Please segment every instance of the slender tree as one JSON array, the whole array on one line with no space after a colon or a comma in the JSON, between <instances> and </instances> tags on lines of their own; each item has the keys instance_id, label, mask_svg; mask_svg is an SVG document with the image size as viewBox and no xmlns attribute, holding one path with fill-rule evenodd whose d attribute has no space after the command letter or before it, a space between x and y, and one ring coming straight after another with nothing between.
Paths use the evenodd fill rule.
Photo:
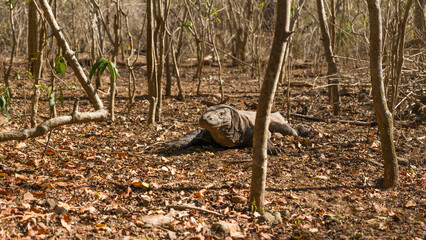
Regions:
<instances>
[{"instance_id":1,"label":"slender tree","mask_svg":"<svg viewBox=\"0 0 426 240\"><path fill-rule=\"evenodd\" d=\"M370 69L372 88L372 92L374 107L377 119L381 144L382 152L384 160L384 176L382 184L384 188L388 188L396 186L398 179L398 162L396 157L393 133L393 118L391 113L388 108L384 89L382 63L382 24L379 0L367 0L368 5L370 28Z\"/></svg>"},{"instance_id":2,"label":"slender tree","mask_svg":"<svg viewBox=\"0 0 426 240\"><path fill-rule=\"evenodd\" d=\"M318 13L322 39L325 55L328 67L327 74L329 77L329 85L330 83L329 92L330 100L333 104L333 112L335 116L339 115L340 109L340 99L338 87L338 81L335 75L338 73L337 65L333 57L333 49L326 17L323 0L317 0L317 9Z\"/></svg>"},{"instance_id":3,"label":"slender tree","mask_svg":"<svg viewBox=\"0 0 426 240\"><path fill-rule=\"evenodd\" d=\"M156 61L156 55L155 50L156 52L154 41L154 16L153 18L154 13L152 3L152 1L148 0L147 3L147 36L146 49L147 55L147 68L148 90L148 99L150 103L148 118L148 124L155 124L155 118L158 101L157 90L158 87L156 79L157 66Z\"/></svg>"},{"instance_id":4,"label":"slender tree","mask_svg":"<svg viewBox=\"0 0 426 240\"><path fill-rule=\"evenodd\" d=\"M290 14L291 0L278 0L277 7L276 21L273 44L266 72L259 97L253 139L253 155L252 174L249 205L250 209L259 211L263 211L265 205L264 198L266 182L267 164L267 141L269 138L268 126L270 121L270 114L276 89L284 59L285 47L287 43L287 40L290 35L289 29L290 25Z\"/></svg>"},{"instance_id":5,"label":"slender tree","mask_svg":"<svg viewBox=\"0 0 426 240\"><path fill-rule=\"evenodd\" d=\"M29 70L30 74L34 81L34 87L32 99L31 112L31 117L30 121L31 123L31 127L35 127L36 123L36 119L38 106L38 100L40 93L38 86L39 82L39 68L37 59L38 59L39 42L38 29L39 29L38 24L38 15L36 6L34 0L28 2L29 7L28 8L28 33L27 37L28 51Z\"/></svg>"},{"instance_id":6,"label":"slender tree","mask_svg":"<svg viewBox=\"0 0 426 240\"><path fill-rule=\"evenodd\" d=\"M17 2L11 1L9 1L7 5L9 9L9 21L10 21L12 36L11 34L12 40L12 47L10 55L9 63L8 67L4 66L5 70L4 77L4 81L7 89L9 93L11 99L13 95L12 92L10 88L9 78L11 73L12 66L14 62L14 58L16 54L17 40L14 16L15 8L17 4Z\"/></svg>"}]
</instances>

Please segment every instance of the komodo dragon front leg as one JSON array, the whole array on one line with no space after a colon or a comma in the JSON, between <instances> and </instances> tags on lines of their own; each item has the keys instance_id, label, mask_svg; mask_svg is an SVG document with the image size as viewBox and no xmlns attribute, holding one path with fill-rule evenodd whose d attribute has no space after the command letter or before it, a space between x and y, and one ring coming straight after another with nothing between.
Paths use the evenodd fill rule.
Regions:
<instances>
[{"instance_id":1,"label":"komodo dragon front leg","mask_svg":"<svg viewBox=\"0 0 426 240\"><path fill-rule=\"evenodd\" d=\"M202 145L210 145L215 143L214 140L208 130L204 129L198 129L191 131L186 134L180 138L176 140L164 143L167 147L168 147L176 149L183 149L187 148L191 146Z\"/></svg>"}]
</instances>

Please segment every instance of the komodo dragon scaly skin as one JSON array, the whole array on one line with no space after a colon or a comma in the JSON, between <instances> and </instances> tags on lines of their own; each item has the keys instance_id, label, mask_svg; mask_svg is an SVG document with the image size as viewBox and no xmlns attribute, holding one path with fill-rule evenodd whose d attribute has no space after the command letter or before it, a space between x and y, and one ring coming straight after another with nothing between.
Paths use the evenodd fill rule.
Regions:
<instances>
[{"instance_id":1,"label":"komodo dragon scaly skin","mask_svg":"<svg viewBox=\"0 0 426 240\"><path fill-rule=\"evenodd\" d=\"M178 148L186 148L190 146L197 145L217 144L227 148L237 148L252 147L253 135L256 112L250 111L239 110L227 105L219 105L208 108L206 113L200 118L199 123L202 128L189 132L184 136L177 140L166 143L167 146L172 146ZM285 136L285 135L296 136L307 136L312 128L301 125L297 126L295 129L288 125L286 121L280 113L276 112L271 114L269 128L270 133L278 132ZM268 147L268 154L276 154L282 150L273 146L272 140L268 140L267 149Z\"/></svg>"}]
</instances>

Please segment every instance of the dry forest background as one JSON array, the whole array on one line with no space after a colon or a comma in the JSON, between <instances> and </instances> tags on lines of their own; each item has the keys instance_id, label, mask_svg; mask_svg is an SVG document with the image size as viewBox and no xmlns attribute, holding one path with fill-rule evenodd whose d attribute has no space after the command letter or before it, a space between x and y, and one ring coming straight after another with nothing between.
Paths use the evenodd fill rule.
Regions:
<instances>
[{"instance_id":1,"label":"dry forest background","mask_svg":"<svg viewBox=\"0 0 426 240\"><path fill-rule=\"evenodd\" d=\"M339 0L291 1L291 36L288 40L285 57L272 110L281 112L292 126L302 123L313 127L309 137L271 136L275 145L284 149L285 153L268 157L268 174L266 180L266 210L272 214L251 212L247 205L250 189L252 156L251 149L227 149L215 146L196 146L179 150L163 148L162 143L173 140L198 127L198 119L209 106L223 103L245 110L256 110L273 42L277 1L239 0L152 0L152 19L147 12L147 1L119 0L13 0L0 3L0 239L13 239L233 239L426 239L426 183L426 95L425 0L382 0L380 5L383 31L383 79L388 107L393 116L394 142L399 165L398 186L385 190L380 187L384 166L370 79L370 27L367 1ZM323 4L332 58L327 59L317 6ZM56 31L47 15L47 6L51 7L51 16L57 23ZM330 59L336 64L336 69L330 69Z\"/></svg>"}]
</instances>

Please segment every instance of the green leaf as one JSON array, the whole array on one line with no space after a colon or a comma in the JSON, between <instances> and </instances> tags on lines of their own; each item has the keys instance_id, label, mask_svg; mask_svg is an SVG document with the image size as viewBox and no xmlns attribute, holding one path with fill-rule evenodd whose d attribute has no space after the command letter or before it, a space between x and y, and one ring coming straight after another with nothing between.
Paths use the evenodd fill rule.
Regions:
<instances>
[{"instance_id":1,"label":"green leaf","mask_svg":"<svg viewBox=\"0 0 426 240\"><path fill-rule=\"evenodd\" d=\"M55 92L53 92L50 94L49 101L49 105L51 108L55 106Z\"/></svg>"},{"instance_id":2,"label":"green leaf","mask_svg":"<svg viewBox=\"0 0 426 240\"><path fill-rule=\"evenodd\" d=\"M89 74L89 79L91 79L93 75L94 75L96 71L100 72L100 76L108 63L109 61L109 60L105 58L101 58L99 59L98 59L96 63L93 65ZM101 65L104 65L102 71L100 71Z\"/></svg>"},{"instance_id":3,"label":"green leaf","mask_svg":"<svg viewBox=\"0 0 426 240\"><path fill-rule=\"evenodd\" d=\"M59 101L60 99L61 106L64 106L64 100L63 91L61 87L59 90L60 94Z\"/></svg>"},{"instance_id":4,"label":"green leaf","mask_svg":"<svg viewBox=\"0 0 426 240\"><path fill-rule=\"evenodd\" d=\"M20 71L21 70L17 70L16 73L16 78L17 80L21 80L20 73L19 75Z\"/></svg>"},{"instance_id":5,"label":"green leaf","mask_svg":"<svg viewBox=\"0 0 426 240\"><path fill-rule=\"evenodd\" d=\"M43 93L45 90L45 86L42 84L38 84L34 85L34 86L31 90L35 89L33 88L39 88Z\"/></svg>"},{"instance_id":6,"label":"green leaf","mask_svg":"<svg viewBox=\"0 0 426 240\"><path fill-rule=\"evenodd\" d=\"M33 78L33 74L29 71L26 71L26 73L30 76L28 77Z\"/></svg>"},{"instance_id":7,"label":"green leaf","mask_svg":"<svg viewBox=\"0 0 426 240\"><path fill-rule=\"evenodd\" d=\"M99 75L102 75L104 71L107 67L109 65L110 61L107 59L109 61L105 62L102 62L98 68L98 71Z\"/></svg>"},{"instance_id":8,"label":"green leaf","mask_svg":"<svg viewBox=\"0 0 426 240\"><path fill-rule=\"evenodd\" d=\"M100 58L93 66L90 72L89 76L90 80L91 78L95 72L98 72L99 75L102 75L106 68L108 67L113 82L115 82L118 76L119 76L118 71L116 67L113 62L106 58Z\"/></svg>"},{"instance_id":9,"label":"green leaf","mask_svg":"<svg viewBox=\"0 0 426 240\"><path fill-rule=\"evenodd\" d=\"M192 26L192 22L185 22L181 25L183 26L181 27L188 28L192 29L193 25Z\"/></svg>"},{"instance_id":10,"label":"green leaf","mask_svg":"<svg viewBox=\"0 0 426 240\"><path fill-rule=\"evenodd\" d=\"M9 121L10 117L7 107L7 100L3 97L5 96L0 96L0 111L3 111L5 115L6 116L8 121Z\"/></svg>"},{"instance_id":11,"label":"green leaf","mask_svg":"<svg viewBox=\"0 0 426 240\"><path fill-rule=\"evenodd\" d=\"M51 94L53 90L53 89L52 85L49 85L46 92L47 97L49 97Z\"/></svg>"},{"instance_id":12,"label":"green leaf","mask_svg":"<svg viewBox=\"0 0 426 240\"><path fill-rule=\"evenodd\" d=\"M113 80L114 83L117 79L119 75L118 72L118 71L113 62L109 62L108 67L109 70L112 78Z\"/></svg>"},{"instance_id":13,"label":"green leaf","mask_svg":"<svg viewBox=\"0 0 426 240\"><path fill-rule=\"evenodd\" d=\"M62 75L60 76L64 76L66 72L67 65L67 61L61 56L57 56L55 60L55 69L56 73Z\"/></svg>"}]
</instances>

